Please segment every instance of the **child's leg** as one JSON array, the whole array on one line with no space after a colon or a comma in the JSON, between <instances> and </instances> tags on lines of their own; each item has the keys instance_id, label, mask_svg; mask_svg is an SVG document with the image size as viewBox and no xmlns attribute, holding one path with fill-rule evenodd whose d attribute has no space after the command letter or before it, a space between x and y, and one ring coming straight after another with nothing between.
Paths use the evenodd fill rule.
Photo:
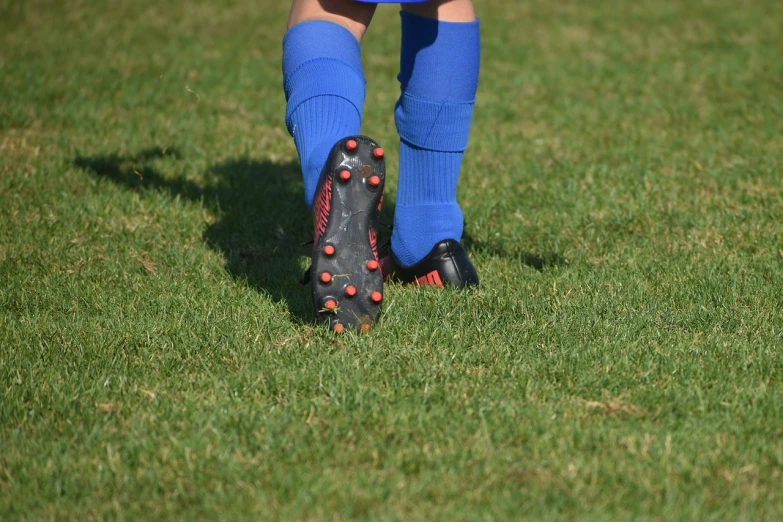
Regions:
<instances>
[{"instance_id":1,"label":"child's leg","mask_svg":"<svg viewBox=\"0 0 783 522\"><path fill-rule=\"evenodd\" d=\"M394 113L400 138L400 170L391 250L402 264L411 265L424 258L438 242L448 239L461 239L463 224L462 212L456 200L457 186L463 153L467 145L478 81L480 54L479 24L471 0L433 0L422 4L407 4L403 6L401 64L399 79L402 93Z\"/></svg>"},{"instance_id":2,"label":"child's leg","mask_svg":"<svg viewBox=\"0 0 783 522\"><path fill-rule=\"evenodd\" d=\"M287 101L286 124L295 141L303 173L306 203L311 208L321 169L333 145L341 138L359 133L365 94L365 85L359 43L375 11L375 5L343 0L294 0L290 13L287 32L283 42L283 65L284 87Z\"/></svg>"},{"instance_id":3,"label":"child's leg","mask_svg":"<svg viewBox=\"0 0 783 522\"><path fill-rule=\"evenodd\" d=\"M313 302L317 318L338 333L349 327L367 331L380 312L383 299L383 282L376 247L377 221L381 206L385 176L384 151L376 142L365 136L359 136L365 92L365 84L361 61L360 42L375 10L375 5L345 0L294 0L289 19L289 29L284 39L283 68L287 105L286 124L295 141L302 167L307 205L313 209L314 227L312 263L309 271Z\"/></svg>"}]
</instances>

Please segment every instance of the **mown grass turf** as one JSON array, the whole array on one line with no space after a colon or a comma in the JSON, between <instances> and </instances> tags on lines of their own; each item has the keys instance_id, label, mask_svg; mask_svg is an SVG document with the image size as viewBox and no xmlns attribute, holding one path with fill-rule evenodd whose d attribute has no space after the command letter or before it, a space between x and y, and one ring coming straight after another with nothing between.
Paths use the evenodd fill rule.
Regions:
<instances>
[{"instance_id":1,"label":"mown grass turf","mask_svg":"<svg viewBox=\"0 0 783 522\"><path fill-rule=\"evenodd\" d=\"M783 163L783 11L776 0L479 2L484 44L481 88L459 193L468 222L466 243L482 277L482 290L465 294L388 285L383 318L371 335L337 337L312 323L308 292L295 281L307 263L310 230L294 148L284 129L279 55L287 8L284 2L33 2L0 2L0 519L213 519L238 520L401 519L780 520L783 516L783 352L783 191L780 174ZM382 7L364 45L368 90L364 130L388 148L391 179L384 218L391 221L396 167L392 110L397 90L398 24L394 6Z\"/></svg>"}]
</instances>

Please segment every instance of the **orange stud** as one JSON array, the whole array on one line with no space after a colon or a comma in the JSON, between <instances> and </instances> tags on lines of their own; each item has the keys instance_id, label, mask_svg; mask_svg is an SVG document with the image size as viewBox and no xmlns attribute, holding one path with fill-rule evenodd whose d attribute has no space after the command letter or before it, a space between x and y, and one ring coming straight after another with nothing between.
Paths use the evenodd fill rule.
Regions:
<instances>
[{"instance_id":1,"label":"orange stud","mask_svg":"<svg viewBox=\"0 0 783 522\"><path fill-rule=\"evenodd\" d=\"M327 245L323 248L323 252L326 256L330 256L334 255L335 251L335 247L331 245Z\"/></svg>"},{"instance_id":2,"label":"orange stud","mask_svg":"<svg viewBox=\"0 0 783 522\"><path fill-rule=\"evenodd\" d=\"M346 170L342 170L339 174L340 181L341 180L345 182L350 180L351 176L351 175L350 171Z\"/></svg>"},{"instance_id":3,"label":"orange stud","mask_svg":"<svg viewBox=\"0 0 783 522\"><path fill-rule=\"evenodd\" d=\"M360 331L363 333L369 333L371 328L370 325L365 323L360 326Z\"/></svg>"},{"instance_id":4,"label":"orange stud","mask_svg":"<svg viewBox=\"0 0 783 522\"><path fill-rule=\"evenodd\" d=\"M378 303L382 300L382 296L381 292L376 291L372 293L370 297L373 302Z\"/></svg>"},{"instance_id":5,"label":"orange stud","mask_svg":"<svg viewBox=\"0 0 783 522\"><path fill-rule=\"evenodd\" d=\"M367 262L366 267L367 265L368 270L373 271L377 270L379 266L378 262L374 260L371 260Z\"/></svg>"},{"instance_id":6,"label":"orange stud","mask_svg":"<svg viewBox=\"0 0 783 522\"><path fill-rule=\"evenodd\" d=\"M346 142L346 146L347 150L352 151L354 151L356 149L358 145L356 141L351 139Z\"/></svg>"},{"instance_id":7,"label":"orange stud","mask_svg":"<svg viewBox=\"0 0 783 522\"><path fill-rule=\"evenodd\" d=\"M337 308L337 303L334 299L329 299L324 302L324 308L328 310L333 311Z\"/></svg>"},{"instance_id":8,"label":"orange stud","mask_svg":"<svg viewBox=\"0 0 783 522\"><path fill-rule=\"evenodd\" d=\"M335 332L339 334L343 332L344 331L344 327L343 325L339 323L335 323L332 327L332 328Z\"/></svg>"},{"instance_id":9,"label":"orange stud","mask_svg":"<svg viewBox=\"0 0 783 522\"><path fill-rule=\"evenodd\" d=\"M381 158L384 156L384 152L383 148L379 147L374 149L373 153L376 158Z\"/></svg>"},{"instance_id":10,"label":"orange stud","mask_svg":"<svg viewBox=\"0 0 783 522\"><path fill-rule=\"evenodd\" d=\"M325 284L329 283L332 279L332 275L330 273L326 272L322 272L319 278L321 282Z\"/></svg>"},{"instance_id":11,"label":"orange stud","mask_svg":"<svg viewBox=\"0 0 783 522\"><path fill-rule=\"evenodd\" d=\"M356 295L357 291L355 287L351 285L350 285L345 288L345 295L349 297L352 297Z\"/></svg>"},{"instance_id":12,"label":"orange stud","mask_svg":"<svg viewBox=\"0 0 783 522\"><path fill-rule=\"evenodd\" d=\"M369 180L368 181L369 185L373 187L377 187L380 183L380 177L376 175L374 175L367 179Z\"/></svg>"}]
</instances>

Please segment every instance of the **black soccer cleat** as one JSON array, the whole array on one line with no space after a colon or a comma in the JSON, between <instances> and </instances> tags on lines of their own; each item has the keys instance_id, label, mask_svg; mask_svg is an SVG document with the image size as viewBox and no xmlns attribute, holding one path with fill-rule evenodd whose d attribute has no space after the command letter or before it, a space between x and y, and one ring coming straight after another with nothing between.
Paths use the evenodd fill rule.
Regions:
<instances>
[{"instance_id":1,"label":"black soccer cleat","mask_svg":"<svg viewBox=\"0 0 783 522\"><path fill-rule=\"evenodd\" d=\"M382 258L381 263L384 279L406 283L412 283L422 286L434 286L439 287L452 286L460 288L475 287L479 286L479 279L475 268L469 259L462 245L454 239L447 239L436 244L426 257L412 266L404 266L396 258L390 248Z\"/></svg>"},{"instance_id":2,"label":"black soccer cleat","mask_svg":"<svg viewBox=\"0 0 783 522\"><path fill-rule=\"evenodd\" d=\"M341 140L335 144L322 171L313 206L315 232L312 262L309 272L313 301L318 320L328 322L332 330L339 333L348 327L367 332L380 313L383 296L383 278L377 252L377 223L382 204L385 175L384 150L373 140L364 136L352 136Z\"/></svg>"}]
</instances>

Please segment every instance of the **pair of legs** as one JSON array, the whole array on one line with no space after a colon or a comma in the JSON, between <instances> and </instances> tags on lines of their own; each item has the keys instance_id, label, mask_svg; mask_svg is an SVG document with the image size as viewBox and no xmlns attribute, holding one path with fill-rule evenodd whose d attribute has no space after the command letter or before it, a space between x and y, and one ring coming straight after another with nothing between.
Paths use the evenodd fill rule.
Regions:
<instances>
[{"instance_id":1,"label":"pair of legs","mask_svg":"<svg viewBox=\"0 0 783 522\"><path fill-rule=\"evenodd\" d=\"M400 137L400 170L391 248L399 263L408 267L423 259L437 242L448 239L461 240L463 219L456 197L462 155L467 143L478 79L479 57L478 23L471 0L431 0L419 3L402 3L402 41L400 74L401 96L396 106L395 119ZM365 93L360 44L375 12L376 4L352 0L293 0L284 45L283 67L287 103L286 124L295 141L303 169L306 201L311 206L322 168L333 145L343 137L359 134Z\"/></svg>"}]
</instances>

